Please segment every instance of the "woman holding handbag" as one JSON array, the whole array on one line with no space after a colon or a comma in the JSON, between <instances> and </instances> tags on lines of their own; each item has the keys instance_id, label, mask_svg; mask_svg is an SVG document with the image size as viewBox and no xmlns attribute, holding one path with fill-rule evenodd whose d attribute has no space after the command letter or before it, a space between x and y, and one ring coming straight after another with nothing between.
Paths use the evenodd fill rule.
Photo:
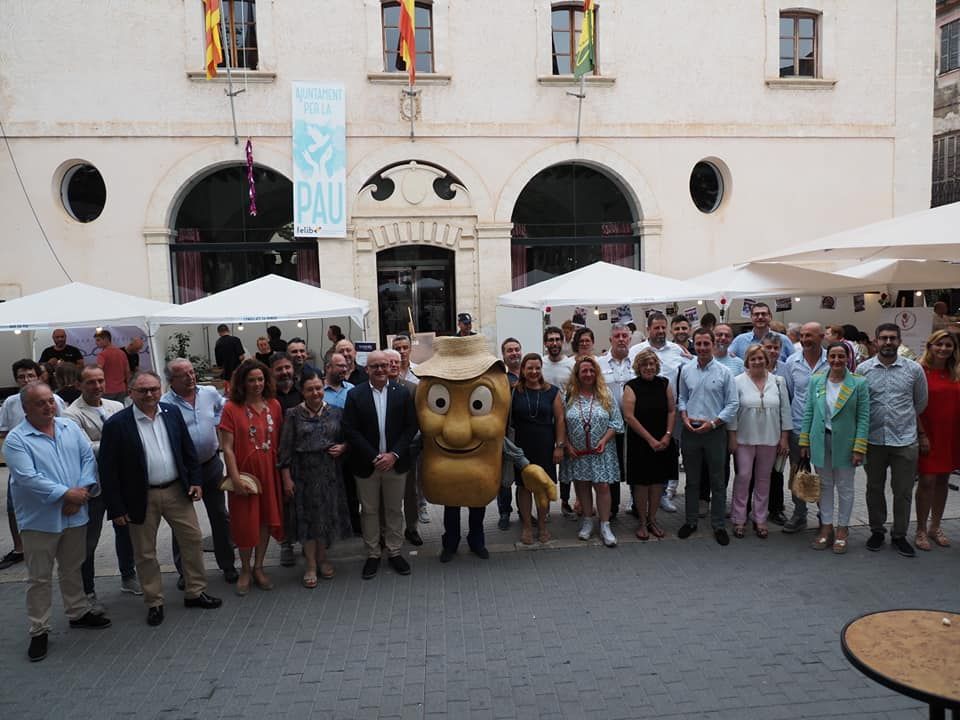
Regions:
<instances>
[{"instance_id":1,"label":"woman holding handbag","mask_svg":"<svg viewBox=\"0 0 960 720\"><path fill-rule=\"evenodd\" d=\"M847 550L848 525L853 506L855 468L862 464L866 452L869 427L869 390L865 379L850 372L847 367L850 352L843 342L832 342L827 347L828 373L813 375L807 390L806 405L799 441L801 457L810 460L820 475L821 481L820 511L822 524L818 535L811 545L814 550L824 550L832 545L834 553L841 554ZM836 538L834 538L834 492L838 495Z\"/></svg>"},{"instance_id":2,"label":"woman holding handbag","mask_svg":"<svg viewBox=\"0 0 960 720\"><path fill-rule=\"evenodd\" d=\"M760 539L768 538L767 516L771 474L777 455L786 456L789 450L788 440L792 425L790 400L784 379L767 370L768 359L763 346L754 343L747 350L744 357L746 371L735 378L734 382L739 398L739 411L728 427L728 449L736 454L735 466L737 470L734 482L731 516L734 537L743 538L746 520L746 509L751 477L755 479L752 504L755 532Z\"/></svg>"}]
</instances>

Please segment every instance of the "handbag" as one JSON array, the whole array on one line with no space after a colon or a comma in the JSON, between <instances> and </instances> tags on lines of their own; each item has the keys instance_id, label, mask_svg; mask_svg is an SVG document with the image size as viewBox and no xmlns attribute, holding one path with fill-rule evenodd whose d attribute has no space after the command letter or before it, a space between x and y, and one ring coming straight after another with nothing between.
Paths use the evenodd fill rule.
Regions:
<instances>
[{"instance_id":1,"label":"handbag","mask_svg":"<svg viewBox=\"0 0 960 720\"><path fill-rule=\"evenodd\" d=\"M260 494L261 490L259 480L253 475L248 473L240 472L239 477L240 481L246 489L249 494ZM235 492L233 481L229 476L225 476L219 485L220 491Z\"/></svg>"},{"instance_id":2,"label":"handbag","mask_svg":"<svg viewBox=\"0 0 960 720\"><path fill-rule=\"evenodd\" d=\"M818 502L821 497L821 479L819 475L813 472L809 460L803 459L800 463L794 477L792 491L798 498L806 502Z\"/></svg>"}]
</instances>

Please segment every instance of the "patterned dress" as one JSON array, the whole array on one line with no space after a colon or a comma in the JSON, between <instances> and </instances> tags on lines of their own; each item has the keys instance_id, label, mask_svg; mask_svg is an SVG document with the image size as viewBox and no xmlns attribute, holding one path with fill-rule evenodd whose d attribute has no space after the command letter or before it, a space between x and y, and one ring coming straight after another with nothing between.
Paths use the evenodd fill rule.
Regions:
<instances>
[{"instance_id":1,"label":"patterned dress","mask_svg":"<svg viewBox=\"0 0 960 720\"><path fill-rule=\"evenodd\" d=\"M615 402L612 402L612 412L606 411L596 397L586 398L581 395L569 402L564 402L568 447L574 451L582 451L596 447L603 435L611 428L616 433L623 432L624 424L621 413ZM616 454L616 442L611 437L602 454L590 453L572 458L566 455L560 466L560 482L567 483L575 480L611 484L620 482L620 474Z\"/></svg>"},{"instance_id":2,"label":"patterned dress","mask_svg":"<svg viewBox=\"0 0 960 720\"><path fill-rule=\"evenodd\" d=\"M279 403L274 399L268 399L264 412L256 412L247 405L239 405L229 400L224 407L219 428L233 434L233 448L239 471L248 473L258 478L261 488L261 493L243 496L228 492L231 534L237 548L254 548L259 540L260 528L265 526L276 540L284 540L282 489L277 464L277 455L282 417Z\"/></svg>"},{"instance_id":3,"label":"patterned dress","mask_svg":"<svg viewBox=\"0 0 960 720\"><path fill-rule=\"evenodd\" d=\"M330 446L342 442L341 422L343 409L324 404L319 413L315 415L301 403L287 411L280 442L279 463L281 468L289 468L294 482L298 541L317 540L328 548L337 540L347 538L352 534L348 507L339 459L333 457L326 451Z\"/></svg>"}]
</instances>

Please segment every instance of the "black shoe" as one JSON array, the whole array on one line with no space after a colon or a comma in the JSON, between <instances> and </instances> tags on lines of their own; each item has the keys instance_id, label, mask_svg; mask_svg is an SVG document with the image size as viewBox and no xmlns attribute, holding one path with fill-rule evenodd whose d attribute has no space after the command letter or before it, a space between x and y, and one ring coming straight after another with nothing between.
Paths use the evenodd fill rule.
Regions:
<instances>
[{"instance_id":1,"label":"black shoe","mask_svg":"<svg viewBox=\"0 0 960 720\"><path fill-rule=\"evenodd\" d=\"M375 577L379 569L380 563L380 558L369 557L365 562L362 571L362 578L366 580Z\"/></svg>"},{"instance_id":2,"label":"black shoe","mask_svg":"<svg viewBox=\"0 0 960 720\"><path fill-rule=\"evenodd\" d=\"M48 635L45 633L31 638L30 644L28 650L28 657L31 662L41 661L46 657L48 644Z\"/></svg>"},{"instance_id":3,"label":"black shoe","mask_svg":"<svg viewBox=\"0 0 960 720\"><path fill-rule=\"evenodd\" d=\"M222 600L218 598L209 595L205 592L201 592L201 594L194 598L184 598L184 607L190 608L213 609L219 608L222 604Z\"/></svg>"},{"instance_id":4,"label":"black shoe","mask_svg":"<svg viewBox=\"0 0 960 720\"><path fill-rule=\"evenodd\" d=\"M510 526L510 517L509 513L502 513L499 517L498 524L498 528L503 531L504 530L508 530Z\"/></svg>"},{"instance_id":5,"label":"black shoe","mask_svg":"<svg viewBox=\"0 0 960 720\"><path fill-rule=\"evenodd\" d=\"M457 551L450 550L446 548L443 548L440 554L439 558L441 563L449 563L454 557Z\"/></svg>"},{"instance_id":6,"label":"black shoe","mask_svg":"<svg viewBox=\"0 0 960 720\"><path fill-rule=\"evenodd\" d=\"M885 533L873 532L868 540L866 544L867 549L873 551L878 551L883 547L885 538Z\"/></svg>"},{"instance_id":7,"label":"black shoe","mask_svg":"<svg viewBox=\"0 0 960 720\"><path fill-rule=\"evenodd\" d=\"M179 591L184 591L185 589L185 580L184 578L181 574L178 578L176 586Z\"/></svg>"},{"instance_id":8,"label":"black shoe","mask_svg":"<svg viewBox=\"0 0 960 720\"><path fill-rule=\"evenodd\" d=\"M714 531L714 536L718 544L725 546L729 545L730 539L728 534L725 528L716 528Z\"/></svg>"},{"instance_id":9,"label":"black shoe","mask_svg":"<svg viewBox=\"0 0 960 720\"><path fill-rule=\"evenodd\" d=\"M223 576L225 581L229 584L234 584L238 581L239 573L233 568L229 568L223 571Z\"/></svg>"},{"instance_id":10,"label":"black shoe","mask_svg":"<svg viewBox=\"0 0 960 720\"><path fill-rule=\"evenodd\" d=\"M88 612L76 620L70 620L68 625L72 628L85 629L103 629L111 626L111 621L103 614L96 614Z\"/></svg>"},{"instance_id":11,"label":"black shoe","mask_svg":"<svg viewBox=\"0 0 960 720\"><path fill-rule=\"evenodd\" d=\"M680 527L677 534L678 538L682 539L686 539L690 537L697 529L697 525L685 524Z\"/></svg>"},{"instance_id":12,"label":"black shoe","mask_svg":"<svg viewBox=\"0 0 960 720\"><path fill-rule=\"evenodd\" d=\"M423 540L419 533L416 529L408 529L404 531L404 535L407 540L411 544L415 546L423 546Z\"/></svg>"},{"instance_id":13,"label":"black shoe","mask_svg":"<svg viewBox=\"0 0 960 720\"><path fill-rule=\"evenodd\" d=\"M158 626L164 621L164 610L162 605L148 608L147 619L147 624L151 626Z\"/></svg>"},{"instance_id":14,"label":"black shoe","mask_svg":"<svg viewBox=\"0 0 960 720\"><path fill-rule=\"evenodd\" d=\"M17 563L24 561L24 556L23 552L9 551L0 561L0 570L6 569Z\"/></svg>"},{"instance_id":15,"label":"black shoe","mask_svg":"<svg viewBox=\"0 0 960 720\"><path fill-rule=\"evenodd\" d=\"M777 525L781 526L785 525L788 519L783 511L779 511L781 512L774 513L769 516L769 521Z\"/></svg>"},{"instance_id":16,"label":"black shoe","mask_svg":"<svg viewBox=\"0 0 960 720\"><path fill-rule=\"evenodd\" d=\"M481 559L485 560L489 559L490 555L489 550L485 547L478 548L471 548L471 552L475 555Z\"/></svg>"},{"instance_id":17,"label":"black shoe","mask_svg":"<svg viewBox=\"0 0 960 720\"><path fill-rule=\"evenodd\" d=\"M911 558L916 556L915 548L907 541L905 537L891 538L891 547L895 550L902 556Z\"/></svg>"},{"instance_id":18,"label":"black shoe","mask_svg":"<svg viewBox=\"0 0 960 720\"><path fill-rule=\"evenodd\" d=\"M388 557L388 563L395 572L400 575L411 575L411 568L408 562L400 555Z\"/></svg>"}]
</instances>

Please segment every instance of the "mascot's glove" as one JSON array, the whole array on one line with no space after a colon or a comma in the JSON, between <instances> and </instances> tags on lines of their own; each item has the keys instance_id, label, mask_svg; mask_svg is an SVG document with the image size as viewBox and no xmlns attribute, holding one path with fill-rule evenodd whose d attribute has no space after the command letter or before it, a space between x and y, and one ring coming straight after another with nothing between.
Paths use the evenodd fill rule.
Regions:
<instances>
[{"instance_id":1,"label":"mascot's glove","mask_svg":"<svg viewBox=\"0 0 960 720\"><path fill-rule=\"evenodd\" d=\"M537 505L541 512L546 513L551 500L556 500L558 496L556 485L541 466L532 463L525 466L520 473L525 488L533 494Z\"/></svg>"}]
</instances>

